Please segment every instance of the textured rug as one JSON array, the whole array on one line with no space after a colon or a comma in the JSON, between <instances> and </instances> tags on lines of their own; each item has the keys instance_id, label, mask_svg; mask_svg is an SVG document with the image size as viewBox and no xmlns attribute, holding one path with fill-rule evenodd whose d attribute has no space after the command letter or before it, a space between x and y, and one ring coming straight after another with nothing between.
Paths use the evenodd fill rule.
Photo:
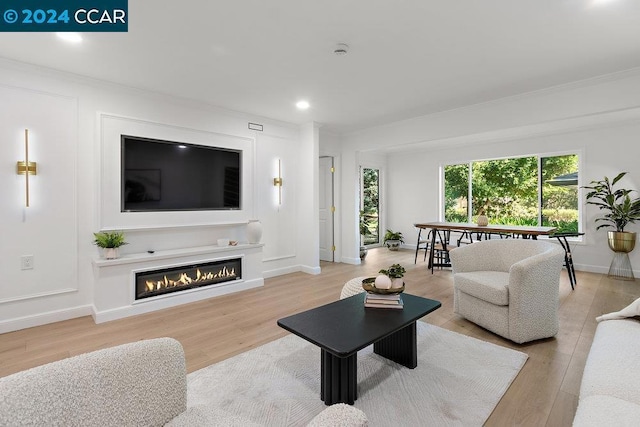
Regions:
<instances>
[{"instance_id":1,"label":"textured rug","mask_svg":"<svg viewBox=\"0 0 640 427\"><path fill-rule=\"evenodd\" d=\"M358 398L354 406L364 411L371 427L388 426L446 425L479 426L485 422L528 358L526 354L485 342L418 321L418 367L411 370L372 353L372 345L358 352ZM188 405L214 405L245 419L268 426L303 426L326 407L320 399L320 349L296 336L290 335L188 375Z\"/></svg>"}]
</instances>

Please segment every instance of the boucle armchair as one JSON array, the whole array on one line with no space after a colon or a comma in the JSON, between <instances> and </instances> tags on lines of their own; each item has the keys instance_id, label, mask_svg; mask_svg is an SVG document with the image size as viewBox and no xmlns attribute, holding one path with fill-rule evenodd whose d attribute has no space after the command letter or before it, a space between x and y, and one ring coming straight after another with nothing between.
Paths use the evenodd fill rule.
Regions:
<instances>
[{"instance_id":1,"label":"boucle armchair","mask_svg":"<svg viewBox=\"0 0 640 427\"><path fill-rule=\"evenodd\" d=\"M558 308L560 275L565 252L554 243L523 239L506 239L482 241L454 249L450 252L454 281L454 312L486 329L517 343L521 343L554 336L558 331Z\"/></svg>"},{"instance_id":2,"label":"boucle armchair","mask_svg":"<svg viewBox=\"0 0 640 427\"><path fill-rule=\"evenodd\" d=\"M171 426L248 426L257 424L225 412L224 408L211 407L205 404L187 408L187 384L184 352L180 342L170 338L160 338L136 342L80 355L17 373L0 379L0 426L102 426L161 426L167 424ZM367 426L367 420L363 412L347 405L334 405L327 408L315 417L310 425L317 427L334 425Z\"/></svg>"}]
</instances>

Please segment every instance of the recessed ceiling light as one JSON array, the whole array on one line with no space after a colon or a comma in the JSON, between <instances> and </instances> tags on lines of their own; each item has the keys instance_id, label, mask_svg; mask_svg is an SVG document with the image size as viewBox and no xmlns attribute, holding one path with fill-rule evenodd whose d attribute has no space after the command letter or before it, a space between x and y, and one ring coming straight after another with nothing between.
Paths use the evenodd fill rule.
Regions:
<instances>
[{"instance_id":1,"label":"recessed ceiling light","mask_svg":"<svg viewBox=\"0 0 640 427\"><path fill-rule=\"evenodd\" d=\"M188 147L185 145L178 145L178 148L182 149L186 149Z\"/></svg>"},{"instance_id":2,"label":"recessed ceiling light","mask_svg":"<svg viewBox=\"0 0 640 427\"><path fill-rule=\"evenodd\" d=\"M349 47L347 44L343 43L338 43L334 49L334 54L338 56L343 56L347 54L348 52Z\"/></svg>"},{"instance_id":3,"label":"recessed ceiling light","mask_svg":"<svg viewBox=\"0 0 640 427\"><path fill-rule=\"evenodd\" d=\"M310 106L309 102L304 100L301 100L296 103L296 107L301 110L305 110L309 108Z\"/></svg>"},{"instance_id":4,"label":"recessed ceiling light","mask_svg":"<svg viewBox=\"0 0 640 427\"><path fill-rule=\"evenodd\" d=\"M81 35L77 33L73 32L59 32L55 34L61 39L71 43L80 43L83 39Z\"/></svg>"}]
</instances>

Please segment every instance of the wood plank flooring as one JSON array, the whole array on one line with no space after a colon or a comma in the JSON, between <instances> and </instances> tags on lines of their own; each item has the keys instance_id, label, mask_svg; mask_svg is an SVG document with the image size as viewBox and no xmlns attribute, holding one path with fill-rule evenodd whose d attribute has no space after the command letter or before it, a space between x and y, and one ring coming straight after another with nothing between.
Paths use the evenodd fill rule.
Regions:
<instances>
[{"instance_id":1,"label":"wood plank flooring","mask_svg":"<svg viewBox=\"0 0 640 427\"><path fill-rule=\"evenodd\" d=\"M596 327L595 317L600 314L621 309L640 295L639 281L629 282L609 279L605 275L577 272L578 286L572 291L565 271L563 271L560 289L560 332L555 338L518 345L497 336L453 314L452 274L449 269L438 270L432 275L421 260L414 266L414 252L406 250L392 252L385 248L371 249L363 265L358 266L336 263L322 263L322 274L314 276L301 273L294 273L266 280L263 287L138 316L96 325L90 316L0 335L0 377L29 368L82 353L138 340L166 336L179 340L185 348L188 372L191 372L286 335L276 324L276 319L338 299L344 283L352 277L377 275L378 270L398 262L408 270L405 276L406 292L441 301L442 307L422 320L450 330L527 353L530 358L486 423L490 426L520 425L529 426L570 426L576 409L582 372Z\"/></svg>"}]
</instances>

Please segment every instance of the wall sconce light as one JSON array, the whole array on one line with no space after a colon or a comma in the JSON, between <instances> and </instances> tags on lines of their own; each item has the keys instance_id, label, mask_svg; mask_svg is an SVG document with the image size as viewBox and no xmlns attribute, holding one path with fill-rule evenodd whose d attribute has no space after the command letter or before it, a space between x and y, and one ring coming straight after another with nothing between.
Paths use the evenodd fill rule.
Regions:
<instances>
[{"instance_id":1,"label":"wall sconce light","mask_svg":"<svg viewBox=\"0 0 640 427\"><path fill-rule=\"evenodd\" d=\"M279 158L278 163L278 176L273 179L273 185L277 187L278 189L278 203L280 206L282 199L282 189L283 181L281 175L281 162Z\"/></svg>"},{"instance_id":2,"label":"wall sconce light","mask_svg":"<svg viewBox=\"0 0 640 427\"><path fill-rule=\"evenodd\" d=\"M37 166L36 162L29 162L29 149L28 145L29 139L29 133L28 129L25 129L25 161L17 161L17 175L25 175L26 207L29 207L29 175L37 175Z\"/></svg>"}]
</instances>

